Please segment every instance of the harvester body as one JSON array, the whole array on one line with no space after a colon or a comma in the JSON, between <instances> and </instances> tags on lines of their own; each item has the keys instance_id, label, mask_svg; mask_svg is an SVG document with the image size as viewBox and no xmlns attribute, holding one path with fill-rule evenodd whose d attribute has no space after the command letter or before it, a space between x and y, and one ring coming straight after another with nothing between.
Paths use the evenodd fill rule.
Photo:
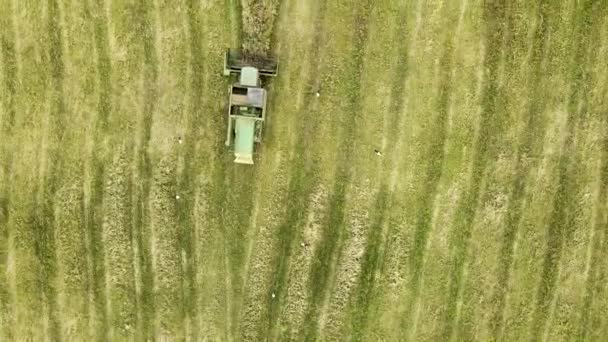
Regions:
<instances>
[{"instance_id":1,"label":"harvester body","mask_svg":"<svg viewBox=\"0 0 608 342\"><path fill-rule=\"evenodd\" d=\"M266 112L267 92L261 85L260 75L271 76L277 75L277 63L272 60L248 56L229 50L225 55L224 75L235 73L239 75L238 82L231 84L228 111L228 122L226 146L230 146L234 140L235 163L244 164L253 164L254 145L261 142L262 130Z\"/></svg>"}]
</instances>

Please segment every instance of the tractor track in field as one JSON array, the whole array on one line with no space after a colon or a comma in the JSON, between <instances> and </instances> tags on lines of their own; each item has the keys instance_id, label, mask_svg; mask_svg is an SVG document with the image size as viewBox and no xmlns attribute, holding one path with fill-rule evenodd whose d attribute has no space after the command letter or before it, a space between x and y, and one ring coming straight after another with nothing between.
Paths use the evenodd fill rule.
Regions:
<instances>
[{"instance_id":1,"label":"tractor track in field","mask_svg":"<svg viewBox=\"0 0 608 342\"><path fill-rule=\"evenodd\" d=\"M14 18L12 6L9 2L4 2L1 8L5 9L4 13L12 13L6 21L0 19L3 29L0 33L0 42L1 80L2 84L1 89L8 94L2 104L3 113L1 117L0 130L4 142L0 157L2 159L0 185L0 325L4 326L0 330L0 339L10 340L14 338L7 327L12 326L12 312L10 305L9 278L7 274L8 262L8 253L9 229L8 225L10 201L10 182L12 170L13 155L8 147L13 146L13 136L12 132L15 125L17 84L18 80L18 69L15 42L16 38ZM8 11L5 7L11 7Z\"/></svg>"},{"instance_id":2,"label":"tractor track in field","mask_svg":"<svg viewBox=\"0 0 608 342\"><path fill-rule=\"evenodd\" d=\"M509 198L506 211L507 215L502 234L500 253L498 259L497 276L498 282L495 286L492 303L496 303L492 309L489 325L494 339L500 339L504 323L505 300L512 268L514 249L524 208L529 171L534 169L536 162L525 160L529 158L534 158L541 153L544 134L544 128L540 116L536 113L542 113L544 108L541 100L542 96L537 90L528 105L525 114L525 125L523 129L524 136L520 139L515 156L514 175L511 184ZM546 37L548 22L540 19L540 24L536 26L531 47L531 65L528 76L530 89L540 89L543 61L546 57L547 42ZM542 18L547 15L545 6L540 5L538 11L537 17ZM511 59L509 65L514 66Z\"/></svg>"},{"instance_id":3,"label":"tractor track in field","mask_svg":"<svg viewBox=\"0 0 608 342\"><path fill-rule=\"evenodd\" d=\"M580 190L580 186L573 175L580 162L574 151L576 140L576 129L580 122L584 122L588 115L586 107L589 94L587 90L592 76L588 68L579 68L585 61L586 54L594 41L584 34L589 33L597 23L594 14L598 14L592 1L588 1L575 11L575 17L586 25L577 27L573 34L572 42L574 45L571 50L573 54L569 72L570 80L573 84L567 99L568 116L566 123L564 146L557 165L558 175L557 189L551 206L552 210L547 225L547 239L542 268L541 278L537 288L534 313L530 333L530 340L536 340L545 336L548 317L553 307L564 243L572 234L574 218L572 208L576 208L572 194L576 194Z\"/></svg>"},{"instance_id":4,"label":"tractor track in field","mask_svg":"<svg viewBox=\"0 0 608 342\"><path fill-rule=\"evenodd\" d=\"M452 339L454 331L454 325L457 319L457 305L462 295L462 289L469 239L471 232L471 227L475 218L488 160L494 157L500 145L501 136L504 134L506 113L502 109L500 99L501 85L497 82L502 48L506 32L501 23L506 16L506 5L503 1L485 5L484 12L482 16L486 24L486 52L483 63L485 67L488 81L482 92L481 109L479 127L474 143L473 160L469 177L469 186L465 195L457 205L455 214L454 225L451 229L450 253L450 262L452 266L447 287L447 294L449 299L441 313L443 324L441 331L442 340Z\"/></svg>"},{"instance_id":5,"label":"tractor track in field","mask_svg":"<svg viewBox=\"0 0 608 342\"><path fill-rule=\"evenodd\" d=\"M351 170L347 165L353 149L352 142L356 133L356 123L361 114L361 88L364 51L368 36L368 25L369 15L373 6L370 1L366 1L357 7L352 27L356 27L352 40L352 53L350 63L346 68L352 68L352 73L344 73L350 77L345 81L349 83L346 95L346 109L352 113L352 124L341 127L338 144L336 148L336 167L333 188L329 196L328 212L329 212L320 243L315 252L315 258L317 262L312 265L310 272L313 286L311 295L312 303L306 314L303 337L308 340L315 340L322 332L324 317L327 313L331 293L335 279L344 237L345 214L344 207L346 200L348 185L352 177Z\"/></svg>"}]
</instances>

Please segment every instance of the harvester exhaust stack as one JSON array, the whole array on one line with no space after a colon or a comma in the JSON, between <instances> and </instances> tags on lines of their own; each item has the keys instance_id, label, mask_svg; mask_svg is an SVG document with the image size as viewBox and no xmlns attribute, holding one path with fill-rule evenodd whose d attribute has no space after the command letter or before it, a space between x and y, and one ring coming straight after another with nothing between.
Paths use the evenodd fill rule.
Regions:
<instances>
[{"instance_id":1,"label":"harvester exhaust stack","mask_svg":"<svg viewBox=\"0 0 608 342\"><path fill-rule=\"evenodd\" d=\"M225 55L224 66L224 75L239 74L239 81L231 85L228 110L228 122L226 146L231 146L234 135L234 145L235 163L246 164L253 164L253 155L255 142L261 143L262 129L266 113L267 92L262 86L260 76L276 76L279 64L274 60L257 56L245 55L238 51L228 50Z\"/></svg>"}]
</instances>

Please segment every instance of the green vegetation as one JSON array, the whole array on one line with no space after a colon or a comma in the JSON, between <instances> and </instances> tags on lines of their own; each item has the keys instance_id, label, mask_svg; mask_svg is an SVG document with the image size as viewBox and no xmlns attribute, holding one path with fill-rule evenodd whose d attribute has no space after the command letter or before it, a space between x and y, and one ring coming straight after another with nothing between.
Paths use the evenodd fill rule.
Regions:
<instances>
[{"instance_id":1,"label":"green vegetation","mask_svg":"<svg viewBox=\"0 0 608 342\"><path fill-rule=\"evenodd\" d=\"M567 340L598 341L608 335L608 6L605 1L549 1L245 0L123 1L0 1L0 340L372 340ZM223 51L229 47L280 58L279 75L266 83L270 93L264 136L253 166L237 165L224 145L228 80L222 74Z\"/></svg>"}]
</instances>

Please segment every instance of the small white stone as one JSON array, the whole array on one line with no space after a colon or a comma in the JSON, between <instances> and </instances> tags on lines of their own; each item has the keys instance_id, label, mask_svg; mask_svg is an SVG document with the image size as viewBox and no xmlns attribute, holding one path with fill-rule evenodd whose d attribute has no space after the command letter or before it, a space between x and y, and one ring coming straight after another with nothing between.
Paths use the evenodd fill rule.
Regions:
<instances>
[{"instance_id":1,"label":"small white stone","mask_svg":"<svg viewBox=\"0 0 608 342\"><path fill-rule=\"evenodd\" d=\"M315 93L316 97L320 97L320 92L317 92Z\"/></svg>"},{"instance_id":2,"label":"small white stone","mask_svg":"<svg viewBox=\"0 0 608 342\"><path fill-rule=\"evenodd\" d=\"M301 245L301 247L305 247L305 243L302 242Z\"/></svg>"},{"instance_id":3,"label":"small white stone","mask_svg":"<svg viewBox=\"0 0 608 342\"><path fill-rule=\"evenodd\" d=\"M273 292L272 294L272 298L275 298L275 293Z\"/></svg>"},{"instance_id":4,"label":"small white stone","mask_svg":"<svg viewBox=\"0 0 608 342\"><path fill-rule=\"evenodd\" d=\"M174 197L178 200L181 198L179 197L181 196L177 195Z\"/></svg>"}]
</instances>

